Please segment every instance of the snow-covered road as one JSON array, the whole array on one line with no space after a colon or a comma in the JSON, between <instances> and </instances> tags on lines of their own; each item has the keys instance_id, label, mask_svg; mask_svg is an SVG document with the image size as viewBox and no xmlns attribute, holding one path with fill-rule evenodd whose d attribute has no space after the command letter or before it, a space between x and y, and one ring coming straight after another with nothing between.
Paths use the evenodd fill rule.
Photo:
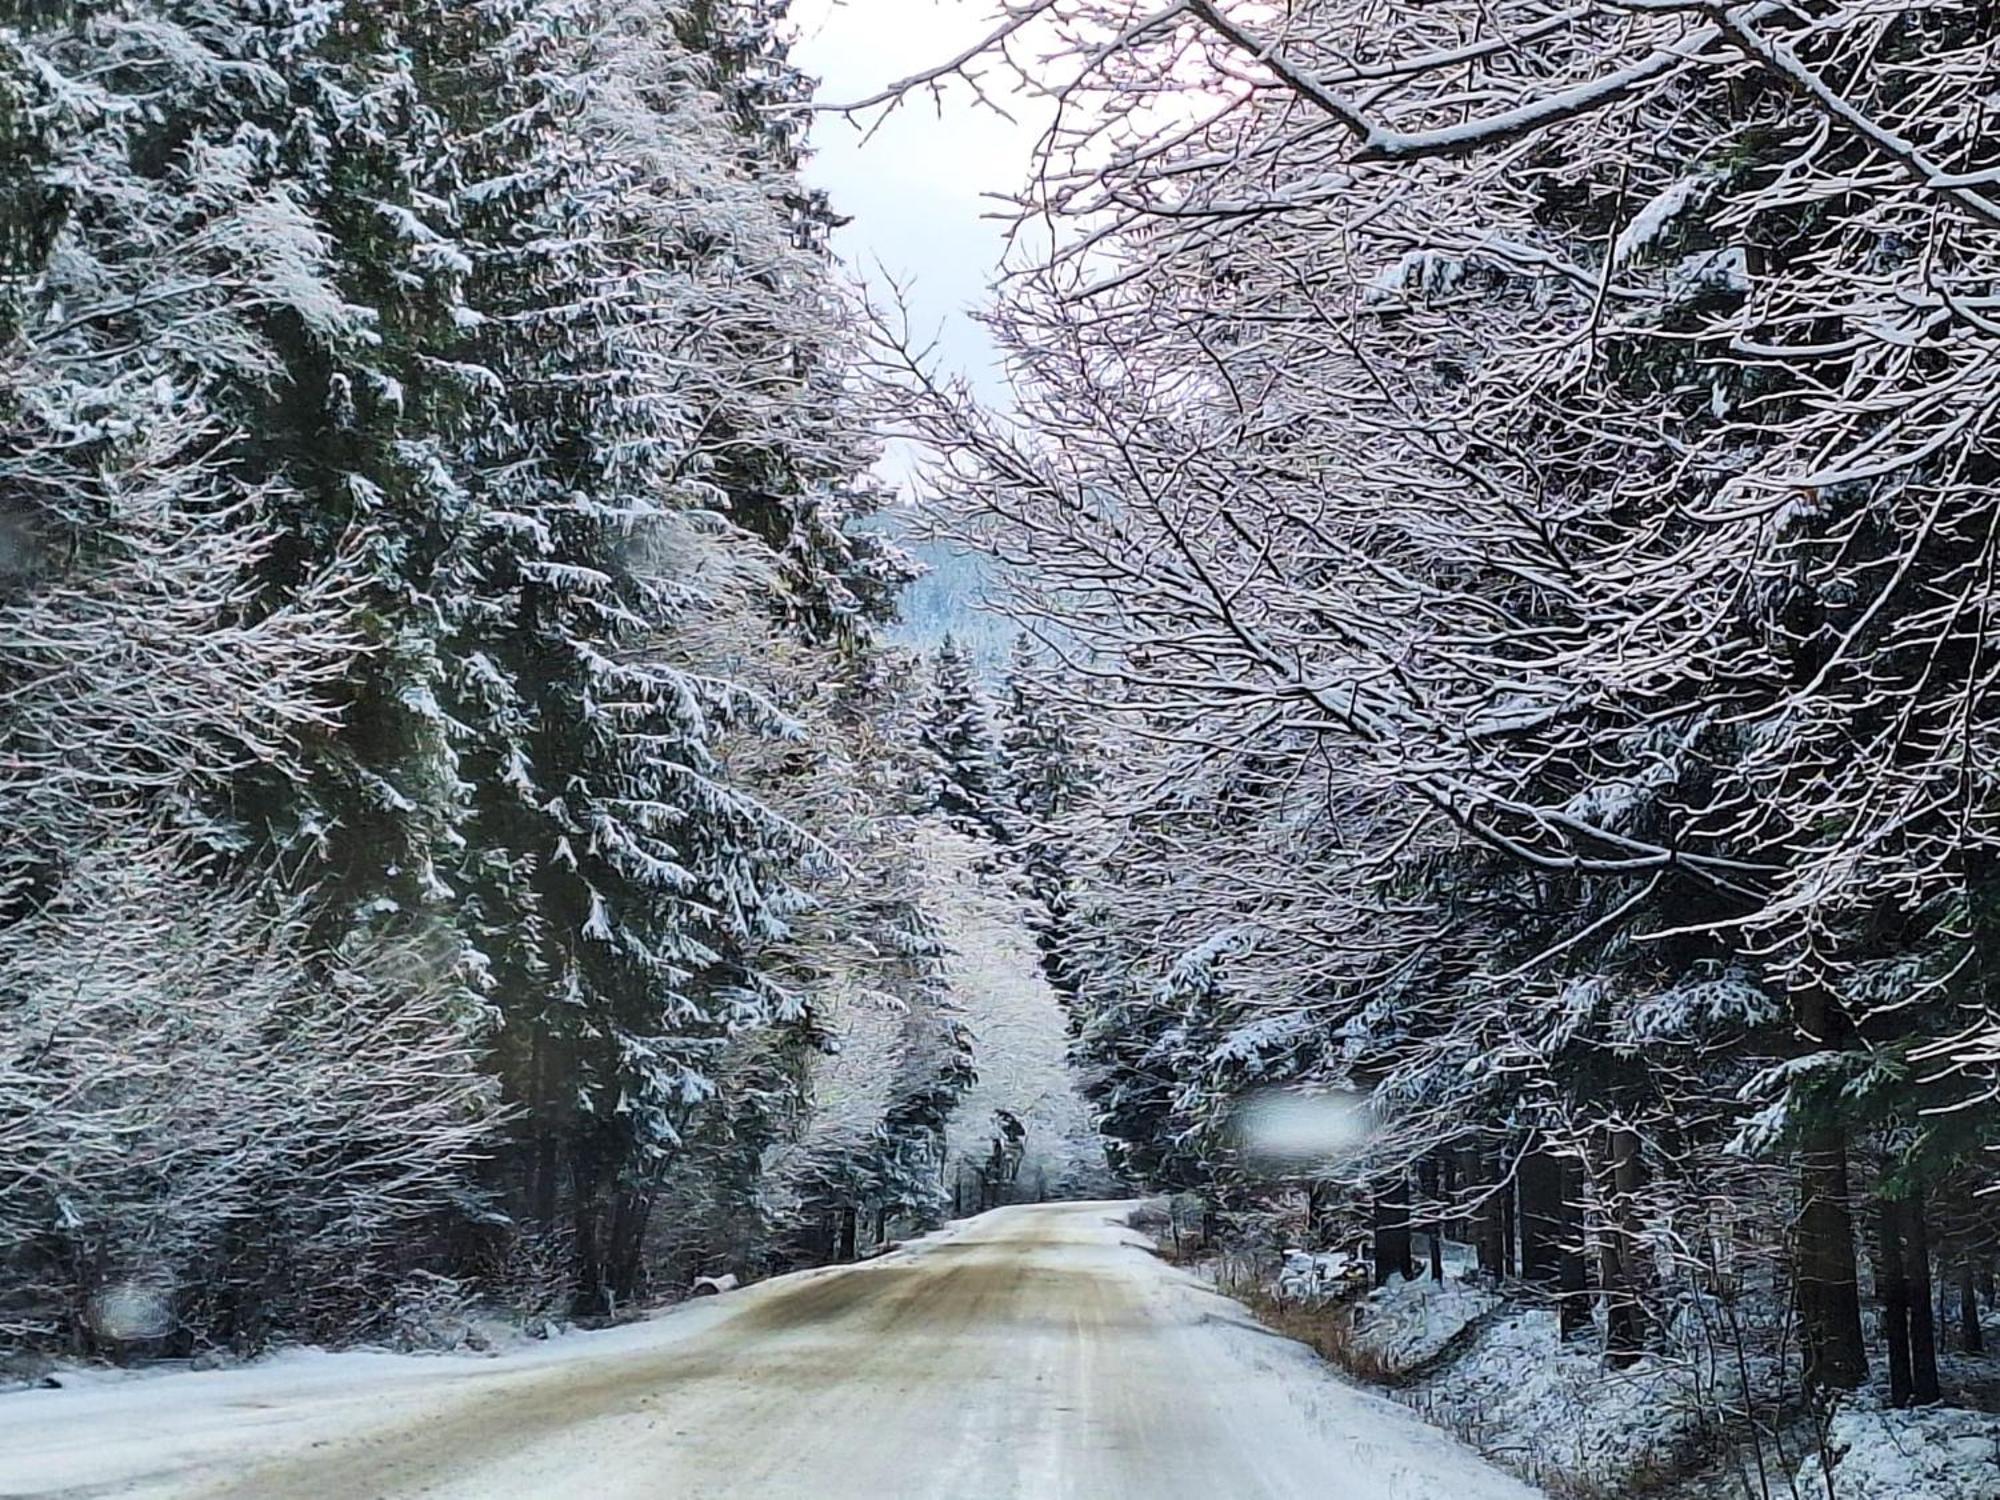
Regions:
<instances>
[{"instance_id":1,"label":"snow-covered road","mask_svg":"<svg viewBox=\"0 0 2000 1500\"><path fill-rule=\"evenodd\" d=\"M870 1264L789 1276L606 1334L574 1336L528 1354L481 1360L359 1355L295 1357L235 1371L170 1376L0 1397L0 1495L232 1496L240 1500L507 1500L511 1497L580 1497L584 1500L925 1500L1117 1500L1250 1500L1528 1500L1535 1494L1392 1403L1338 1382L1302 1348L1256 1327L1232 1304L1145 1252L1121 1223L1128 1204L1068 1204L1001 1209Z\"/></svg>"}]
</instances>

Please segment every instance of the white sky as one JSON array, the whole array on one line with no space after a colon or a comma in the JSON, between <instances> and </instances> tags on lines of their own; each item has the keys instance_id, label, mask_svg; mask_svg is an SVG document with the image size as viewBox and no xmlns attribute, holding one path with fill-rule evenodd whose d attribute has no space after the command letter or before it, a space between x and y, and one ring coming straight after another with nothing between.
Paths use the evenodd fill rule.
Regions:
<instances>
[{"instance_id":1,"label":"white sky","mask_svg":"<svg viewBox=\"0 0 2000 1500\"><path fill-rule=\"evenodd\" d=\"M1016 124L981 106L964 86L947 85L941 108L924 93L897 109L867 140L855 125L835 114L816 119L806 180L829 191L835 209L854 221L834 236L834 247L854 273L874 282L878 266L909 287L913 327L922 334L941 329L940 358L947 369L966 375L988 399L1003 396L990 344L963 313L982 304L1004 248L1001 227L981 193L1012 190L1025 181L1045 113L1016 97L1005 100ZM821 81L819 100L834 103L855 100L952 57L988 29L992 0L798 0L791 14L799 34L792 58Z\"/></svg>"},{"instance_id":2,"label":"white sky","mask_svg":"<svg viewBox=\"0 0 2000 1500\"><path fill-rule=\"evenodd\" d=\"M983 106L963 84L947 83L936 103L927 90L897 109L864 139L864 130L840 115L821 115L814 122L806 181L829 192L834 210L852 221L833 236L833 247L854 275L875 285L886 274L904 286L914 335L938 341L934 357L944 372L964 375L983 400L1002 405L1009 399L992 343L967 313L984 306L1005 247L1004 231L984 193L1010 191L1026 181L1047 111L1013 96L1004 99L1014 123ZM826 104L854 101L960 54L988 30L991 0L797 0L791 14L799 36L791 53L798 66L821 79L817 97ZM1003 660L1013 628L981 607L990 587L987 567L978 559L941 545L914 549L930 571L904 591L899 639L927 647L946 629L960 637L989 668ZM884 455L877 472L907 498L917 456L898 443Z\"/></svg>"}]
</instances>

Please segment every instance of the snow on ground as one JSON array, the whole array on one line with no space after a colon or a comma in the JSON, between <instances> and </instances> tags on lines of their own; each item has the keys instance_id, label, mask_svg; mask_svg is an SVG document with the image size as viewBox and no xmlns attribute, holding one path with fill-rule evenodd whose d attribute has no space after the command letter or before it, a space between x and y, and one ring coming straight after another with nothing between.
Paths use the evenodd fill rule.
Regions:
<instances>
[{"instance_id":1,"label":"snow on ground","mask_svg":"<svg viewBox=\"0 0 2000 1500\"><path fill-rule=\"evenodd\" d=\"M1536 1493L1394 1403L1341 1381L1302 1346L1257 1327L1239 1307L1151 1255L1118 1223L1129 1205L1101 1203L1001 1208L865 1265L807 1271L689 1305L658 1319L498 1358L299 1354L231 1370L0 1397L0 1494L310 1500L362 1495L375 1500L521 1500L559 1495L625 1500L687 1495L709 1500L966 1500L1092 1500L1129 1495L1178 1500L1535 1500Z\"/></svg>"},{"instance_id":2,"label":"snow on ground","mask_svg":"<svg viewBox=\"0 0 2000 1500\"><path fill-rule=\"evenodd\" d=\"M1353 1313L1354 1345L1358 1353L1365 1353L1390 1376L1410 1375L1432 1362L1483 1316L1502 1304L1493 1291L1448 1274L1443 1282L1433 1282L1425 1275L1406 1282L1397 1277L1357 1301Z\"/></svg>"},{"instance_id":3,"label":"snow on ground","mask_svg":"<svg viewBox=\"0 0 2000 1500\"><path fill-rule=\"evenodd\" d=\"M1411 1404L1517 1472L1535 1475L1562 1473L1620 1494L1638 1476L1663 1472L1690 1455L1701 1434L1690 1374L1683 1368L1649 1356L1624 1369L1607 1368L1594 1338L1559 1342L1554 1310L1519 1311L1484 1323L1464 1353L1410 1391Z\"/></svg>"},{"instance_id":4,"label":"snow on ground","mask_svg":"<svg viewBox=\"0 0 2000 1500\"><path fill-rule=\"evenodd\" d=\"M1338 1356L1354 1370L1402 1384L1397 1397L1501 1464L1528 1479L1605 1495L1630 1495L1671 1474L1691 1475L1676 1494L1739 1495L1741 1485L1724 1464L1711 1421L1719 1402L1740 1408L1745 1377L1767 1417L1784 1392L1783 1369L1768 1356L1731 1354L1705 1372L1692 1363L1649 1356L1622 1370L1605 1366L1600 1331L1559 1344L1554 1310L1524 1308L1473 1282L1471 1248L1447 1244L1445 1282L1396 1279L1348 1303L1353 1321ZM1835 1500L2000 1500L2000 1415L1953 1407L1885 1411L1879 1380L1836 1416L1829 1436ZM1271 1289L1280 1300L1311 1305L1338 1303L1353 1258L1345 1254L1291 1252ZM1947 1393L1991 1385L1991 1358L1943 1353ZM1820 1459L1814 1455L1790 1479L1773 1472L1779 1493L1824 1497L1830 1493ZM1753 1326L1786 1316L1783 1304L1752 1299L1734 1306L1732 1318Z\"/></svg>"},{"instance_id":5,"label":"snow on ground","mask_svg":"<svg viewBox=\"0 0 2000 1500\"><path fill-rule=\"evenodd\" d=\"M1066 1060L1067 1024L1058 999L1047 982L1028 922L1026 898L1009 884L990 845L933 821L921 833L930 905L951 952L947 965L948 980L974 1035L974 1061L979 1080L958 1105L948 1131L948 1156L953 1165L985 1158L998 1108L1016 1113L1027 1126L1026 1152L1017 1181L1031 1194L1044 1181L1050 1194L1107 1196L1118 1191L1105 1166L1102 1145Z\"/></svg>"},{"instance_id":6,"label":"snow on ground","mask_svg":"<svg viewBox=\"0 0 2000 1500\"><path fill-rule=\"evenodd\" d=\"M1595 1339L1559 1343L1553 1310L1507 1310L1503 1297L1469 1279L1472 1251L1454 1244L1446 1246L1444 1281L1394 1279L1354 1303L1352 1347L1359 1368L1375 1367L1392 1379L1417 1375L1405 1398L1417 1409L1517 1472L1533 1476L1561 1473L1618 1492L1635 1476L1657 1471L1688 1452L1699 1436L1691 1378L1680 1368L1649 1357L1626 1370L1607 1370Z\"/></svg>"},{"instance_id":7,"label":"snow on ground","mask_svg":"<svg viewBox=\"0 0 2000 1500\"><path fill-rule=\"evenodd\" d=\"M105 1486L114 1494L146 1477L230 1466L259 1451L333 1443L386 1419L421 1420L497 1379L587 1364L698 1337L734 1311L729 1298L719 1297L683 1304L656 1318L600 1332L574 1333L509 1350L505 1355L409 1355L378 1351L286 1350L224 1371L61 1370L59 1389L31 1389L0 1396L0 1496L46 1496ZM171 1493L142 1486L130 1493Z\"/></svg>"},{"instance_id":8,"label":"snow on ground","mask_svg":"<svg viewBox=\"0 0 2000 1500\"><path fill-rule=\"evenodd\" d=\"M1953 1408L1935 1407L1903 1410L1851 1409L1835 1413L1827 1443L1833 1457L1834 1493L1842 1500L2000 1500L2000 1415ZM1797 1488L1804 1495L1826 1494L1824 1470L1817 1454L1800 1469Z\"/></svg>"},{"instance_id":9,"label":"snow on ground","mask_svg":"<svg viewBox=\"0 0 2000 1500\"><path fill-rule=\"evenodd\" d=\"M1691 1455L1703 1436L1692 1374L1683 1367L1650 1357L1622 1370L1606 1369L1596 1338L1559 1343L1554 1311L1520 1308L1471 1278L1476 1258L1471 1248L1449 1243L1444 1248L1445 1280L1396 1278L1354 1300L1343 1357L1355 1370L1406 1384L1401 1399L1516 1472L1537 1480L1560 1475L1612 1494L1623 1493L1639 1478L1669 1471ZM1305 1283L1310 1257L1294 1256L1276 1287L1282 1296Z\"/></svg>"},{"instance_id":10,"label":"snow on ground","mask_svg":"<svg viewBox=\"0 0 2000 1500\"><path fill-rule=\"evenodd\" d=\"M1366 1262L1359 1257L1345 1252L1311 1252L1295 1250L1285 1252L1275 1288L1278 1299L1315 1305L1349 1294L1357 1284L1365 1287L1369 1272ZM1140 1228L1136 1217L1130 1222Z\"/></svg>"}]
</instances>

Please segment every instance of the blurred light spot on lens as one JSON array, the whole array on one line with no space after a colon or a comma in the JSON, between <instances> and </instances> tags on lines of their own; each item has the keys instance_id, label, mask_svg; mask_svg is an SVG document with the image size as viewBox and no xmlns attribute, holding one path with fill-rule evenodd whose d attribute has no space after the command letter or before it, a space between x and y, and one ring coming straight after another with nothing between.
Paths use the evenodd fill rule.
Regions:
<instances>
[{"instance_id":1,"label":"blurred light spot on lens","mask_svg":"<svg viewBox=\"0 0 2000 1500\"><path fill-rule=\"evenodd\" d=\"M93 1296L89 1306L89 1318L94 1330L106 1340L135 1341L161 1337L172 1328L171 1293L155 1282L125 1281L110 1285Z\"/></svg>"},{"instance_id":2,"label":"blurred light spot on lens","mask_svg":"<svg viewBox=\"0 0 2000 1500\"><path fill-rule=\"evenodd\" d=\"M1266 1171L1296 1171L1312 1168L1349 1155L1366 1143L1370 1127L1369 1109L1359 1096L1344 1092L1310 1091L1300 1088L1270 1088L1251 1094L1238 1103L1231 1117L1240 1148L1248 1164Z\"/></svg>"}]
</instances>

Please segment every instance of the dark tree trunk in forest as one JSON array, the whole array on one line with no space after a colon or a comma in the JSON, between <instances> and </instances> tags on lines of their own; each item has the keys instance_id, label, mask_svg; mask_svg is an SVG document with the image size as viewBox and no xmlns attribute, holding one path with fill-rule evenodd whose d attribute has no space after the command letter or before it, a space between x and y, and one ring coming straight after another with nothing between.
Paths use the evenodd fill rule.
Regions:
<instances>
[{"instance_id":1,"label":"dark tree trunk in forest","mask_svg":"<svg viewBox=\"0 0 2000 1500\"><path fill-rule=\"evenodd\" d=\"M1518 1176L1518 1194L1520 1209L1520 1276L1539 1286L1554 1286L1559 1279L1561 1270L1561 1249L1564 1226L1562 1209L1563 1187L1563 1163L1536 1143L1521 1159Z\"/></svg>"},{"instance_id":2,"label":"dark tree trunk in forest","mask_svg":"<svg viewBox=\"0 0 2000 1500\"><path fill-rule=\"evenodd\" d=\"M1308 1184L1307 1215L1306 1231L1308 1247L1315 1249L1323 1248L1329 1241L1328 1225L1332 1196L1329 1184L1315 1181Z\"/></svg>"},{"instance_id":3,"label":"dark tree trunk in forest","mask_svg":"<svg viewBox=\"0 0 2000 1500\"><path fill-rule=\"evenodd\" d=\"M1399 1172L1375 1182L1373 1194L1373 1246L1376 1286L1385 1285L1393 1272L1406 1281L1414 1278L1407 1177Z\"/></svg>"},{"instance_id":4,"label":"dark tree trunk in forest","mask_svg":"<svg viewBox=\"0 0 2000 1500\"><path fill-rule=\"evenodd\" d=\"M1874 1267L1877 1298L1880 1306L1880 1329L1886 1352L1890 1403L1894 1407L1908 1406L1911 1394L1911 1358L1909 1312L1910 1289L1905 1275L1901 1205L1893 1199L1882 1198L1877 1201Z\"/></svg>"},{"instance_id":5,"label":"dark tree trunk in forest","mask_svg":"<svg viewBox=\"0 0 2000 1500\"><path fill-rule=\"evenodd\" d=\"M593 1145L586 1140L576 1139L570 1145L571 1224L577 1277L574 1295L578 1313L601 1314L608 1310L604 1234L599 1219L601 1206L597 1198L601 1172Z\"/></svg>"},{"instance_id":6,"label":"dark tree trunk in forest","mask_svg":"<svg viewBox=\"0 0 2000 1500\"><path fill-rule=\"evenodd\" d=\"M843 1206L839 1212L839 1235L835 1259L843 1264L856 1259L858 1211L854 1206Z\"/></svg>"},{"instance_id":7,"label":"dark tree trunk in forest","mask_svg":"<svg viewBox=\"0 0 2000 1500\"><path fill-rule=\"evenodd\" d=\"M561 1167L560 1143L552 1124L556 1091L549 1039L538 1032L533 1040L530 1070L534 1102L531 1108L538 1121L534 1123L530 1160L529 1200L533 1217L545 1232L555 1227L558 1209L558 1180Z\"/></svg>"},{"instance_id":8,"label":"dark tree trunk in forest","mask_svg":"<svg viewBox=\"0 0 2000 1500\"><path fill-rule=\"evenodd\" d=\"M1454 1237L1464 1241L1463 1217L1458 1208L1458 1198L1462 1185L1462 1175L1460 1169L1460 1152L1455 1148L1448 1148L1439 1154L1440 1200L1449 1207L1441 1216L1447 1237Z\"/></svg>"},{"instance_id":9,"label":"dark tree trunk in forest","mask_svg":"<svg viewBox=\"0 0 2000 1500\"><path fill-rule=\"evenodd\" d=\"M1440 1195L1442 1173L1438 1156L1428 1155L1420 1160L1418 1168L1419 1191L1425 1203L1425 1231L1428 1253L1429 1274L1432 1281L1443 1282L1442 1250L1444 1211Z\"/></svg>"},{"instance_id":10,"label":"dark tree trunk in forest","mask_svg":"<svg viewBox=\"0 0 2000 1500\"><path fill-rule=\"evenodd\" d=\"M1854 1389L1867 1377L1867 1360L1861 1332L1859 1287L1844 1134L1838 1126L1824 1125L1813 1128L1801 1156L1797 1229L1796 1302L1800 1313L1807 1383L1817 1389Z\"/></svg>"},{"instance_id":11,"label":"dark tree trunk in forest","mask_svg":"<svg viewBox=\"0 0 2000 1500\"><path fill-rule=\"evenodd\" d=\"M644 1269L644 1242L652 1205L652 1193L632 1188L618 1194L606 1251L608 1284L617 1302L630 1303L639 1297Z\"/></svg>"},{"instance_id":12,"label":"dark tree trunk in forest","mask_svg":"<svg viewBox=\"0 0 2000 1500\"><path fill-rule=\"evenodd\" d=\"M1478 1194L1473 1223L1480 1273L1497 1283L1505 1274L1504 1236L1502 1224L1503 1198L1499 1183L1499 1159L1482 1149L1475 1154L1472 1174Z\"/></svg>"},{"instance_id":13,"label":"dark tree trunk in forest","mask_svg":"<svg viewBox=\"0 0 2000 1500\"><path fill-rule=\"evenodd\" d=\"M1593 1326L1590 1311L1588 1271L1580 1209L1582 1198L1582 1177L1580 1163L1566 1160L1561 1163L1561 1188L1559 1206L1561 1216L1558 1285L1559 1336L1565 1340L1591 1331Z\"/></svg>"},{"instance_id":14,"label":"dark tree trunk in forest","mask_svg":"<svg viewBox=\"0 0 2000 1500\"><path fill-rule=\"evenodd\" d=\"M1517 1219L1518 1197L1515 1184L1510 1177L1503 1176L1509 1171L1503 1155L1499 1163L1499 1169L1504 1178L1499 1194L1498 1215L1500 1234L1500 1248L1499 1257L1502 1275L1510 1278L1518 1275L1517 1239Z\"/></svg>"},{"instance_id":15,"label":"dark tree trunk in forest","mask_svg":"<svg viewBox=\"0 0 2000 1500\"><path fill-rule=\"evenodd\" d=\"M536 1132L532 1150L530 1196L533 1218L546 1230L554 1227L557 1215L558 1181L560 1156L559 1141L553 1131L545 1129Z\"/></svg>"},{"instance_id":16,"label":"dark tree trunk in forest","mask_svg":"<svg viewBox=\"0 0 2000 1500\"><path fill-rule=\"evenodd\" d=\"M1933 1404L1941 1399L1938 1373L1934 1291L1930 1263L1929 1231L1924 1199L1920 1191L1915 1191L1902 1204L1903 1250L1903 1270L1908 1289L1912 1400L1917 1404Z\"/></svg>"},{"instance_id":17,"label":"dark tree trunk in forest","mask_svg":"<svg viewBox=\"0 0 2000 1500\"><path fill-rule=\"evenodd\" d=\"M1969 1247L1958 1263L1957 1278L1959 1341L1961 1351L1969 1353L1984 1353L1984 1343L1976 1290L1975 1270Z\"/></svg>"},{"instance_id":18,"label":"dark tree trunk in forest","mask_svg":"<svg viewBox=\"0 0 2000 1500\"><path fill-rule=\"evenodd\" d=\"M1833 1118L1814 1118L1804 1132L1799 1161L1799 1209L1796 1222L1795 1301L1800 1317L1806 1385L1815 1389L1855 1389L1867 1378L1867 1356L1862 1334L1855 1231L1850 1198L1845 1126ZM1849 1027L1824 991L1811 986L1794 997L1795 1019L1807 1039L1822 1048L1846 1046Z\"/></svg>"},{"instance_id":19,"label":"dark tree trunk in forest","mask_svg":"<svg viewBox=\"0 0 2000 1500\"><path fill-rule=\"evenodd\" d=\"M1606 1310L1606 1356L1613 1365L1631 1364L1645 1349L1647 1328L1641 1294L1645 1276L1642 1260L1643 1245L1639 1219L1639 1193L1644 1181L1638 1134L1627 1127L1608 1131L1610 1191L1601 1254L1601 1278Z\"/></svg>"}]
</instances>

